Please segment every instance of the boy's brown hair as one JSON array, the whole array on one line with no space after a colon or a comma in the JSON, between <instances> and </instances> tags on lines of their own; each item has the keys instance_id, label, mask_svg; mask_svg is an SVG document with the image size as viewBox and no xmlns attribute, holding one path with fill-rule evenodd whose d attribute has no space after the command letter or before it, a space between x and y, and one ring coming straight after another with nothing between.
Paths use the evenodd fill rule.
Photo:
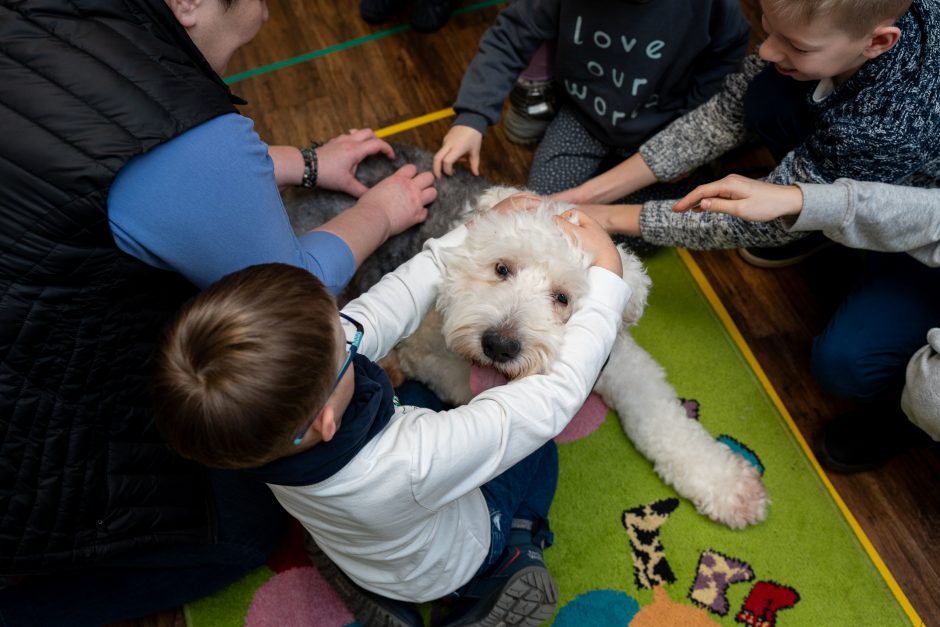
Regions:
<instances>
[{"instance_id":1,"label":"boy's brown hair","mask_svg":"<svg viewBox=\"0 0 940 627\"><path fill-rule=\"evenodd\" d=\"M157 426L168 443L183 456L217 468L241 468L257 466L284 455L301 425L324 405L332 391L337 369L336 302L319 280L304 269L278 263L253 266L224 277L186 304L168 329L156 355L153 389Z\"/></svg>"},{"instance_id":2,"label":"boy's brown hair","mask_svg":"<svg viewBox=\"0 0 940 627\"><path fill-rule=\"evenodd\" d=\"M772 12L777 17L799 24L806 24L821 18L835 18L834 23L845 32L854 37L863 37L884 20L897 21L910 7L912 0L762 0L761 4L765 12Z\"/></svg>"}]
</instances>

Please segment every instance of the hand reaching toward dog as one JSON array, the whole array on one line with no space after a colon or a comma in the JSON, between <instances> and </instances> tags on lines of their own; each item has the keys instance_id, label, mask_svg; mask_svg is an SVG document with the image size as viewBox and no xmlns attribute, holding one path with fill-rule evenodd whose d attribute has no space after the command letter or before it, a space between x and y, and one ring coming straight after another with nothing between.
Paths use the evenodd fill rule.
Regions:
<instances>
[{"instance_id":1,"label":"hand reaching toward dog","mask_svg":"<svg viewBox=\"0 0 940 627\"><path fill-rule=\"evenodd\" d=\"M434 176L429 172L418 173L416 165L406 164L394 173L378 183L361 197L357 206L362 205L370 210L374 219L361 225L366 229L377 229L381 223L387 225L387 238L398 234L414 225L424 221L427 216L427 205L434 201L437 196L437 191L434 187Z\"/></svg>"},{"instance_id":2,"label":"hand reaching toward dog","mask_svg":"<svg viewBox=\"0 0 940 627\"><path fill-rule=\"evenodd\" d=\"M433 158L433 173L436 178L440 178L442 174L453 175L454 171L454 164L469 154L470 171L475 175L479 176L479 166L482 141L482 133L470 127L461 125L454 125L443 138L442 146Z\"/></svg>"},{"instance_id":3,"label":"hand reaching toward dog","mask_svg":"<svg viewBox=\"0 0 940 627\"><path fill-rule=\"evenodd\" d=\"M580 242L583 249L595 255L593 265L604 268L622 277L623 273L622 260L618 249L600 223L590 216L573 208L565 212L555 218L560 228L566 233Z\"/></svg>"},{"instance_id":4,"label":"hand reaching toward dog","mask_svg":"<svg viewBox=\"0 0 940 627\"><path fill-rule=\"evenodd\" d=\"M393 160L395 156L394 150L388 143L377 137L371 129L350 129L349 133L335 137L316 149L317 153L318 169L317 186L324 189L343 192L359 199L369 189L355 177L358 166L365 158L380 153Z\"/></svg>"},{"instance_id":5,"label":"hand reaching toward dog","mask_svg":"<svg viewBox=\"0 0 940 627\"><path fill-rule=\"evenodd\" d=\"M675 204L672 210L676 212L695 211L707 211L724 213L750 221L764 222L788 215L795 215L801 213L803 202L802 191L796 185L785 186L768 183L733 174L720 180L697 187Z\"/></svg>"},{"instance_id":6,"label":"hand reaching toward dog","mask_svg":"<svg viewBox=\"0 0 940 627\"><path fill-rule=\"evenodd\" d=\"M316 229L333 233L342 239L349 247L355 258L357 267L383 243L389 238L426 219L428 211L426 206L435 200L437 192L433 185L435 179L431 172L418 173L415 165L407 164L366 191L359 199L357 203Z\"/></svg>"}]
</instances>

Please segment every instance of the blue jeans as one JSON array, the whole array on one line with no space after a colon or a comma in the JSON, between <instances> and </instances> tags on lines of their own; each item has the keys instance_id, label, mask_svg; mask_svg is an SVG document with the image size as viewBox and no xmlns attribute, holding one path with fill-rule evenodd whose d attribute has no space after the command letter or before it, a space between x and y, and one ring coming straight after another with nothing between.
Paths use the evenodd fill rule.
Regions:
<instances>
[{"instance_id":1,"label":"blue jeans","mask_svg":"<svg viewBox=\"0 0 940 627\"><path fill-rule=\"evenodd\" d=\"M478 576L498 561L506 547L513 521L523 520L532 525L533 536L536 542L544 541L544 546L550 546L553 540L548 521L548 514L557 487L559 468L557 445L552 439L540 448L498 476L486 483L481 488L489 510L491 525L491 541L489 554L481 566Z\"/></svg>"},{"instance_id":2,"label":"blue jeans","mask_svg":"<svg viewBox=\"0 0 940 627\"><path fill-rule=\"evenodd\" d=\"M93 569L73 570L50 575L31 577L0 590L0 625L7 627L23 627L99 625L138 617L199 599L237 580L252 570L265 563L286 529L287 516L266 486L224 471L213 471L211 477L217 528L217 543L171 546L149 549L95 565Z\"/></svg>"},{"instance_id":3,"label":"blue jeans","mask_svg":"<svg viewBox=\"0 0 940 627\"><path fill-rule=\"evenodd\" d=\"M868 402L883 399L899 399L904 382L906 366L912 355L925 344L928 329L940 325L940 268L927 267L906 254L868 252L862 273L822 333L814 339L812 361L814 375L823 388L841 397L857 401Z\"/></svg>"},{"instance_id":4,"label":"blue jeans","mask_svg":"<svg viewBox=\"0 0 940 627\"><path fill-rule=\"evenodd\" d=\"M498 561L506 546L513 520L523 520L532 525L533 535L537 541L544 541L545 547L552 544L552 536L548 522L548 514L557 486L559 470L558 451L554 440L550 440L540 448L481 487L489 510L491 525L491 538L490 551L477 574L481 574ZM415 381L407 381L395 390L402 404L424 407L438 411L448 408L429 388Z\"/></svg>"}]
</instances>

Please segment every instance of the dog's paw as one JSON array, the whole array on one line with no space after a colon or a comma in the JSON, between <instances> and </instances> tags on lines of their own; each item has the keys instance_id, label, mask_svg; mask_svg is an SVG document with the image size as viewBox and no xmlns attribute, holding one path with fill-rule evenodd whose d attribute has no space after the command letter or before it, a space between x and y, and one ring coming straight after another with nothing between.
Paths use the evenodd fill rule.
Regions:
<instances>
[{"instance_id":1,"label":"dog's paw","mask_svg":"<svg viewBox=\"0 0 940 627\"><path fill-rule=\"evenodd\" d=\"M740 529L766 520L770 499L765 486L757 469L743 458L732 454L734 458L729 460L729 465L722 474L722 479L709 487L708 494L691 499L699 512L715 521L734 529Z\"/></svg>"}]
</instances>

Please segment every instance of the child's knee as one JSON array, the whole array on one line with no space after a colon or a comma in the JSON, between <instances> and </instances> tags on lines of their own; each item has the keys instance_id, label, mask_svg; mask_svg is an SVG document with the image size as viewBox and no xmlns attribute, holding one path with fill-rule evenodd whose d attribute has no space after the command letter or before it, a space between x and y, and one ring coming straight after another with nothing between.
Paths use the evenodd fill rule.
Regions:
<instances>
[{"instance_id":1,"label":"child's knee","mask_svg":"<svg viewBox=\"0 0 940 627\"><path fill-rule=\"evenodd\" d=\"M850 400L863 401L879 397L887 390L894 387L894 381L904 372L898 373L889 361L881 358L877 353L867 350L865 345L855 341L846 341L847 338L824 334L814 340L812 354L812 371L819 385L828 392Z\"/></svg>"}]
</instances>

